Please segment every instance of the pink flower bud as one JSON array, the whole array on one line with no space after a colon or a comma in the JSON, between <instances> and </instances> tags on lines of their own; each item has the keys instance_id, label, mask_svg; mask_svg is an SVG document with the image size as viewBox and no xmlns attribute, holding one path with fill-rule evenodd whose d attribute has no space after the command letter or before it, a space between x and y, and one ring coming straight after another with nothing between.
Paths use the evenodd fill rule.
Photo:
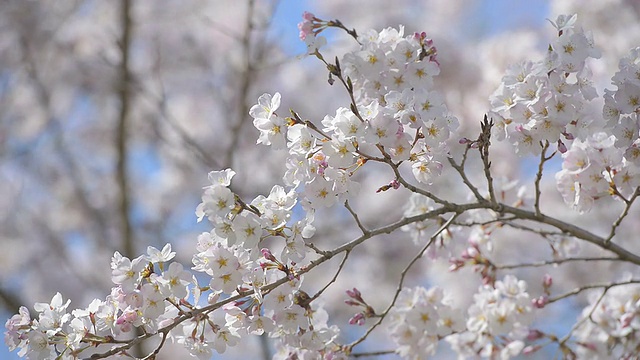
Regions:
<instances>
[{"instance_id":1,"label":"pink flower bud","mask_svg":"<svg viewBox=\"0 0 640 360\"><path fill-rule=\"evenodd\" d=\"M567 148L565 144L560 140L558 140L557 147L559 152L563 154L567 152Z\"/></svg>"},{"instance_id":2,"label":"pink flower bud","mask_svg":"<svg viewBox=\"0 0 640 360\"><path fill-rule=\"evenodd\" d=\"M633 313L625 313L625 314L621 316L620 321L623 329L624 328L629 327L631 323L635 316L635 314Z\"/></svg>"},{"instance_id":3,"label":"pink flower bud","mask_svg":"<svg viewBox=\"0 0 640 360\"><path fill-rule=\"evenodd\" d=\"M473 247L469 247L465 250L463 252L460 256L464 259L472 259L476 258L479 254L478 250L477 248L472 246Z\"/></svg>"},{"instance_id":4,"label":"pink flower bud","mask_svg":"<svg viewBox=\"0 0 640 360\"><path fill-rule=\"evenodd\" d=\"M485 285L490 285L494 283L494 278L490 276L486 275L483 275L482 280L482 284Z\"/></svg>"},{"instance_id":5,"label":"pink flower bud","mask_svg":"<svg viewBox=\"0 0 640 360\"><path fill-rule=\"evenodd\" d=\"M456 271L464 266L465 262L462 260L454 258L451 258L449 261L451 264L449 268L449 271L454 272L452 271Z\"/></svg>"},{"instance_id":6,"label":"pink flower bud","mask_svg":"<svg viewBox=\"0 0 640 360\"><path fill-rule=\"evenodd\" d=\"M584 342L577 342L577 344L586 348L592 351L596 352L597 350L597 348L595 344L594 343Z\"/></svg>"},{"instance_id":7,"label":"pink flower bud","mask_svg":"<svg viewBox=\"0 0 640 360\"><path fill-rule=\"evenodd\" d=\"M534 299L532 299L532 305L537 308L543 308L548 302L548 297L545 295L543 295L538 298Z\"/></svg>"},{"instance_id":8,"label":"pink flower bud","mask_svg":"<svg viewBox=\"0 0 640 360\"><path fill-rule=\"evenodd\" d=\"M529 341L534 341L539 339L543 337L544 335L541 331L534 329L530 329L526 338Z\"/></svg>"},{"instance_id":9,"label":"pink flower bud","mask_svg":"<svg viewBox=\"0 0 640 360\"><path fill-rule=\"evenodd\" d=\"M270 251L269 249L265 248L261 249L261 251L262 255L266 258L265 259L272 261L276 261L276 259Z\"/></svg>"},{"instance_id":10,"label":"pink flower bud","mask_svg":"<svg viewBox=\"0 0 640 360\"><path fill-rule=\"evenodd\" d=\"M302 15L302 18L307 21L311 21L315 19L315 15L313 13L306 11L304 11Z\"/></svg>"},{"instance_id":11,"label":"pink flower bud","mask_svg":"<svg viewBox=\"0 0 640 360\"><path fill-rule=\"evenodd\" d=\"M355 287L351 290L346 290L346 294L351 298L352 298L361 302L363 301L361 296L361 292L356 288Z\"/></svg>"},{"instance_id":12,"label":"pink flower bud","mask_svg":"<svg viewBox=\"0 0 640 360\"><path fill-rule=\"evenodd\" d=\"M551 275L547 274L545 274L543 278L543 285L545 288L549 288L551 287L553 283L553 279L552 279Z\"/></svg>"},{"instance_id":13,"label":"pink flower bud","mask_svg":"<svg viewBox=\"0 0 640 360\"><path fill-rule=\"evenodd\" d=\"M359 325L363 325L364 323L364 314L362 313L357 313L349 320L349 324L352 325L356 324L357 323Z\"/></svg>"},{"instance_id":14,"label":"pink flower bud","mask_svg":"<svg viewBox=\"0 0 640 360\"><path fill-rule=\"evenodd\" d=\"M537 345L533 346L528 346L523 349L522 354L524 355L528 355L533 353L539 350L542 346L540 345Z\"/></svg>"}]
</instances>

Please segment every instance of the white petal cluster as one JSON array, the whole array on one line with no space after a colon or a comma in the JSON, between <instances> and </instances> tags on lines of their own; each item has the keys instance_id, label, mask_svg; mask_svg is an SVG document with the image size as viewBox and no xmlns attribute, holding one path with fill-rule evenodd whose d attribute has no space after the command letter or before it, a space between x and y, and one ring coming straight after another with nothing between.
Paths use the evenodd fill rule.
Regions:
<instances>
[{"instance_id":1,"label":"white petal cluster","mask_svg":"<svg viewBox=\"0 0 640 360\"><path fill-rule=\"evenodd\" d=\"M563 156L563 168L556 176L557 186L565 202L581 212L590 210L595 200L613 195L615 199L629 198L640 184L640 135L638 119L638 112L640 108L640 81L637 76L640 72L640 48L635 48L629 55L620 61L619 70L611 79L617 90L605 90L603 113L605 125L601 132L594 131L583 140L576 140Z\"/></svg>"},{"instance_id":2,"label":"white petal cluster","mask_svg":"<svg viewBox=\"0 0 640 360\"><path fill-rule=\"evenodd\" d=\"M461 311L452 307L441 288L435 287L428 290L422 287L404 288L399 295L395 306L389 314L391 321L389 326L391 336L397 346L396 352L405 359L424 359L429 355L435 354L439 340L453 333L464 330L464 319Z\"/></svg>"},{"instance_id":3,"label":"white petal cluster","mask_svg":"<svg viewBox=\"0 0 640 360\"><path fill-rule=\"evenodd\" d=\"M533 310L530 297L526 290L526 283L511 275L506 275L502 281L496 281L495 286L483 285L474 296L474 301L467 311L466 322L466 330L452 335L446 338L454 351L464 358L480 356L488 358L498 358L507 359L519 355L525 345L524 341L529 332L529 326L533 320Z\"/></svg>"},{"instance_id":4,"label":"white petal cluster","mask_svg":"<svg viewBox=\"0 0 640 360\"><path fill-rule=\"evenodd\" d=\"M582 316L589 320L582 322L575 333L576 341L581 345L575 348L579 359L624 358L632 358L637 355L637 350L640 345L640 300L640 286L632 284L625 286L611 288L602 299L600 294L594 294L589 305L584 308Z\"/></svg>"},{"instance_id":5,"label":"white petal cluster","mask_svg":"<svg viewBox=\"0 0 640 360\"><path fill-rule=\"evenodd\" d=\"M558 30L558 36L550 45L545 59L535 62L527 61L511 66L503 77L502 82L490 98L491 106L491 117L496 123L493 134L497 140L508 139L515 147L519 154L540 154L545 141L551 144L557 143L559 149L563 149L564 143L582 135L584 129L594 121L586 115L582 105L597 96L590 80L591 72L585 64L586 58L599 58L599 53L594 47L590 34L575 26L577 15L571 16L559 16L557 21L552 23Z\"/></svg>"}]
</instances>

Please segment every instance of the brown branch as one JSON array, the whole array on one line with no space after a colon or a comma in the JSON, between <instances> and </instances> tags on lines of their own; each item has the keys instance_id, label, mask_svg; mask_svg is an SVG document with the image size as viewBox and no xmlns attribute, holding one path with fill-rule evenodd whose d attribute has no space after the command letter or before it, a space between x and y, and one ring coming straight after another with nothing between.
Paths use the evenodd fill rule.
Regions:
<instances>
[{"instance_id":1,"label":"brown branch","mask_svg":"<svg viewBox=\"0 0 640 360\"><path fill-rule=\"evenodd\" d=\"M565 233L593 244L603 249L613 252L623 261L630 262L640 266L640 257L626 249L612 242L608 242L605 238L596 235L582 228L543 214L536 214L533 212L502 204L488 205L493 206L494 210L500 213L506 213L511 214L521 219L525 219L534 221L552 226L560 230Z\"/></svg>"},{"instance_id":2,"label":"brown branch","mask_svg":"<svg viewBox=\"0 0 640 360\"><path fill-rule=\"evenodd\" d=\"M372 230L367 235L363 235L330 251L325 251L322 256L314 260L308 265L303 267L296 271L296 275L302 275L309 272L314 268L331 259L340 253L350 251L367 240L378 235L391 233L396 230L406 225L438 216L453 211L450 209L440 208L435 210L422 214L402 219L389 225ZM227 304L238 300L253 294L254 290L248 290L210 305L190 311L179 317L172 323L154 333L146 333L138 336L131 340L127 343L104 352L92 355L89 359L102 359L120 353L129 349L147 339L160 334L164 334L169 332L174 328L185 321L201 314L209 313ZM266 285L261 288L261 292L265 293L274 289L290 281L286 276L270 284ZM457 212L463 212L468 210L477 208L479 204L468 204L466 205L456 205Z\"/></svg>"}]
</instances>

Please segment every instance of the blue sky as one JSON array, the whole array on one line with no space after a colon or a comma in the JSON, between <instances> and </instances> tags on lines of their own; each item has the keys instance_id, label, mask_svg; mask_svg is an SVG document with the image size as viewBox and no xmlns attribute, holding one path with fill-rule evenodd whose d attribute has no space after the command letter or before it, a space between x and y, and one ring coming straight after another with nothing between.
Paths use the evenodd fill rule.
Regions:
<instances>
[{"instance_id":1,"label":"blue sky","mask_svg":"<svg viewBox=\"0 0 640 360\"><path fill-rule=\"evenodd\" d=\"M545 25L547 17L554 17L548 14L549 5L547 0L479 0L475 7L468 9L466 27L460 31L469 35L469 39L476 37L485 37L497 34L507 30L519 28L525 26L541 27ZM306 49L299 39L297 25L301 20L301 15L305 10L314 12L314 1L308 0L281 0L277 10L274 23L276 36L283 40L286 49L293 54L302 52ZM338 17L334 14L317 14L320 18L331 19Z\"/></svg>"}]
</instances>

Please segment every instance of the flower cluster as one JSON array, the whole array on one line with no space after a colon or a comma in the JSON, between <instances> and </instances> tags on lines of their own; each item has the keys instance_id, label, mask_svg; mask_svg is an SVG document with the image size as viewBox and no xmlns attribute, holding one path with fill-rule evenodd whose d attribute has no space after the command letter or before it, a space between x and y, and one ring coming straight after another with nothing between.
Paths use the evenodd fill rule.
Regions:
<instances>
[{"instance_id":1,"label":"flower cluster","mask_svg":"<svg viewBox=\"0 0 640 360\"><path fill-rule=\"evenodd\" d=\"M108 351L105 346L139 328L151 335L166 327L172 328L169 338L187 348L194 357L209 359L213 350L222 353L229 346L234 346L246 335L267 333L272 337L281 338L283 345L313 354L324 353L339 332L337 328L327 326L326 312L316 304L312 305L308 296L300 288L302 277L296 274L295 266L305 258L306 251L303 238L313 236L312 216L290 222L293 207L297 202L295 192L285 192L281 186L274 186L269 196L258 196L249 204L244 203L229 188L234 171L229 169L209 173L210 186L205 187L201 202L196 211L199 221L206 217L214 225L212 231L203 233L198 237L197 253L193 255L193 270L207 275L208 285L200 287L197 278L176 262L167 263L176 255L168 244L161 250L149 247L146 255L131 259L115 252L111 264L114 287L105 301L95 299L88 308L66 313L70 301L64 302L58 293L49 304L35 304L39 317L32 320L26 307L6 323L6 339L11 349L21 348L19 354L34 359L74 359L81 353ZM267 235L285 239L279 260L267 248L259 249L258 245ZM200 308L200 296L207 291L206 306L212 306L211 311ZM263 290L264 286L279 280L287 281L275 289ZM221 307L216 303L230 297L237 298ZM222 320L212 314L224 314ZM88 349L87 343L97 346Z\"/></svg>"},{"instance_id":2,"label":"flower cluster","mask_svg":"<svg viewBox=\"0 0 640 360\"><path fill-rule=\"evenodd\" d=\"M87 308L74 310L70 314L66 312L70 301L63 302L61 294L56 294L49 303L37 303L34 308L38 314L38 319L31 319L28 310L22 306L19 314L10 319L6 325L7 330L6 337L10 349L21 348L19 352L21 356L27 355L31 359L47 359L51 358L72 359L77 357L79 353L86 350L86 342L92 342L96 345L106 342L109 337L116 338L124 334L131 333L134 328L142 328L148 332L155 332L175 316L173 305L179 303L188 295L187 286L194 278L180 263L172 262L167 268L166 263L174 257L175 253L171 251L171 247L168 243L161 251L149 246L146 256L141 256L131 260L115 252L111 264L113 281L116 285L104 301L96 299Z\"/></svg>"},{"instance_id":3,"label":"flower cluster","mask_svg":"<svg viewBox=\"0 0 640 360\"><path fill-rule=\"evenodd\" d=\"M304 11L303 16L303 21L297 25L300 31L299 36L302 41L304 41L307 46L307 54L317 54L318 49L322 46L326 44L326 38L317 35L328 26L328 22L322 20L316 17L312 13Z\"/></svg>"},{"instance_id":4,"label":"flower cluster","mask_svg":"<svg viewBox=\"0 0 640 360\"><path fill-rule=\"evenodd\" d=\"M597 96L590 79L591 75L589 68L584 64L587 58L599 58L599 53L594 47L591 34L583 31L575 26L577 15L571 16L559 16L554 25L558 31L558 37L550 45L545 59L537 62L526 61L509 68L500 85L491 97L492 117L496 123L493 134L497 140L507 139L514 145L520 154L540 154L545 143L557 143L558 150L562 152L566 149L566 142L582 135L582 130L592 122L585 113L583 104Z\"/></svg>"},{"instance_id":5,"label":"flower cluster","mask_svg":"<svg viewBox=\"0 0 640 360\"><path fill-rule=\"evenodd\" d=\"M630 55L620 61L619 70L612 78L613 84L617 87L617 91L605 90L603 114L606 123L602 131L595 131L582 141L576 140L568 151L563 156L563 168L556 176L558 188L565 202L582 212L590 210L594 200L611 195L618 199L627 199L634 194L640 183L640 148L638 114L640 107L640 81L637 76L640 72L640 48L635 48Z\"/></svg>"},{"instance_id":6,"label":"flower cluster","mask_svg":"<svg viewBox=\"0 0 640 360\"><path fill-rule=\"evenodd\" d=\"M477 293L466 317L461 310L454 307L441 288L435 287L428 290L421 287L403 289L394 307L390 313L391 319L390 329L391 335L397 346L396 352L407 359L421 359L436 352L437 343L444 338L459 355L466 358L480 355L484 357L493 357L498 354L503 358L517 356L525 347L524 341L529 333L528 327L533 319L531 300L526 290L526 283L508 274L502 281L497 281L494 286L486 285L482 286Z\"/></svg>"},{"instance_id":7,"label":"flower cluster","mask_svg":"<svg viewBox=\"0 0 640 360\"><path fill-rule=\"evenodd\" d=\"M390 330L391 336L397 346L396 352L404 358L409 359L422 359L429 355L435 354L439 340L452 334L465 329L463 314L460 310L453 307L441 288L435 287L428 290L422 287L414 288L404 288L399 295L395 306L390 313Z\"/></svg>"},{"instance_id":8,"label":"flower cluster","mask_svg":"<svg viewBox=\"0 0 640 360\"><path fill-rule=\"evenodd\" d=\"M323 128L319 128L309 121L304 121L296 114L291 118L284 118L275 114L280 102L280 93L262 95L250 113L260 134L259 143L278 149L288 147L289 154L284 182L288 186L297 187L303 183L307 208L328 207L356 192L359 186L350 178L367 160L376 159L376 154L382 153L383 157L398 161L410 160L415 179L429 185L442 170L443 158L448 152L447 144L451 133L457 126L457 120L449 114L441 95L432 89L433 79L440 71L436 58L436 49L424 33L403 37L403 27L399 30L388 28L378 33L373 31L357 38L361 45L360 50L346 54L342 60L330 66L332 76L338 77L352 94L355 102L348 108L340 107L334 115L328 115L321 121ZM311 25L305 21L300 27L306 29Z\"/></svg>"},{"instance_id":9,"label":"flower cluster","mask_svg":"<svg viewBox=\"0 0 640 360\"><path fill-rule=\"evenodd\" d=\"M453 350L464 357L473 357L479 355L486 357L493 357L499 354L501 358L508 358L519 355L525 345L524 341L529 333L529 326L533 320L534 314L530 297L526 290L526 283L508 274L502 281L496 281L494 286L485 285L480 288L467 312L466 323L466 330L451 335L446 338Z\"/></svg>"},{"instance_id":10,"label":"flower cluster","mask_svg":"<svg viewBox=\"0 0 640 360\"><path fill-rule=\"evenodd\" d=\"M315 230L312 224L313 212L309 211L303 219L295 221L291 220L297 197L295 190L286 191L282 186L274 186L267 197L260 195L248 204L241 201L228 188L235 172L229 169L208 174L212 184L206 188L197 212L199 220L206 216L213 224L214 228L211 232L201 234L198 240L198 253L193 256L194 270L205 273L210 277L209 288L213 290L208 303L214 303L221 295L234 296L243 291L253 290L253 295L230 303L223 307L226 321L224 325L207 326L196 321L187 329L192 333L201 326L207 329L204 337L186 339L185 345L191 346L192 352L203 358L211 355L205 349L213 347L219 352L224 351L224 347L235 345L244 335L265 333L282 340L280 347L312 356L332 350L327 348L339 333L337 327L328 327L326 312L320 307L311 305L309 296L300 289L303 277L296 274L296 265L305 259L306 251L304 239L312 236ZM256 121L275 119L279 101L279 94L273 97L262 96L259 104L252 108L251 114L257 116ZM263 239L269 236L283 238L281 257L277 257L267 248L259 248ZM263 291L263 286L281 279L287 282L273 290ZM277 141L278 137L269 138L264 132L259 141L267 143Z\"/></svg>"},{"instance_id":11,"label":"flower cluster","mask_svg":"<svg viewBox=\"0 0 640 360\"><path fill-rule=\"evenodd\" d=\"M574 335L578 345L576 353L579 359L591 359L612 358L629 359L637 356L640 345L640 299L640 285L628 285L613 288L608 291L604 297L594 293L590 305L585 308L582 315L588 320L583 322Z\"/></svg>"},{"instance_id":12,"label":"flower cluster","mask_svg":"<svg viewBox=\"0 0 640 360\"><path fill-rule=\"evenodd\" d=\"M414 177L422 183L430 184L435 176L439 175L443 167L441 159L448 154L448 141L452 132L458 128L458 120L449 114L442 95L433 88L433 80L440 72L436 49L432 40L427 38L425 33L415 33L409 36L404 37L404 27L398 29L388 28L380 32L370 31L359 38L362 45L360 50L346 54L341 61L345 74L352 82L356 100L363 109L361 113L368 123L375 142L389 149L391 155L394 160L411 160Z\"/></svg>"}]
</instances>

